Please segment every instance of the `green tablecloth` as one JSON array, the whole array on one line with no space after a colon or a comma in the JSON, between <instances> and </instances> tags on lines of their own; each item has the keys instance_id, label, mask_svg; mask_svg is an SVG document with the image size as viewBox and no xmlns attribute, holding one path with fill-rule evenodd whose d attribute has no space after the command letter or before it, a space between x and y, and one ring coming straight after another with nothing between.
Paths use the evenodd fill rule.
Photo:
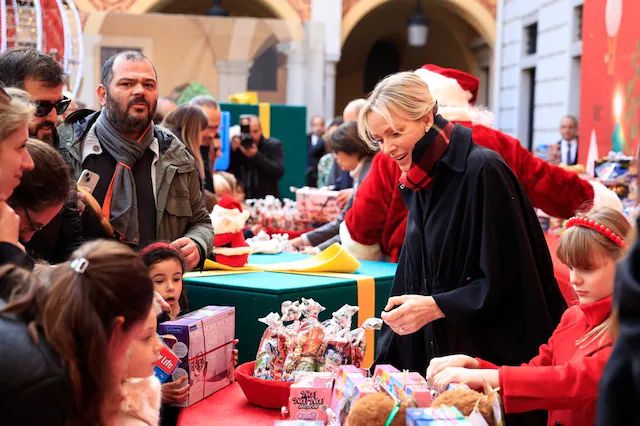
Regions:
<instances>
[{"instance_id":1,"label":"green tablecloth","mask_svg":"<svg viewBox=\"0 0 640 426\"><path fill-rule=\"evenodd\" d=\"M329 277L267 272L253 272L229 275L193 277L184 280L189 300L189 309L193 310L208 305L234 306L236 310L236 336L240 341L238 346L240 363L255 359L258 343L266 326L256 320L272 312L280 312L281 302L288 300L296 300L301 297L312 298L322 304L327 309L319 315L321 320L329 318L332 313L344 304L357 305L357 288L355 280ZM362 261L362 265L356 273L375 277L375 297L376 315L378 316L385 306L397 265L392 263ZM251 255L249 262L253 264L264 264L297 260L305 257L304 255L283 253L276 255Z\"/></svg>"}]
</instances>

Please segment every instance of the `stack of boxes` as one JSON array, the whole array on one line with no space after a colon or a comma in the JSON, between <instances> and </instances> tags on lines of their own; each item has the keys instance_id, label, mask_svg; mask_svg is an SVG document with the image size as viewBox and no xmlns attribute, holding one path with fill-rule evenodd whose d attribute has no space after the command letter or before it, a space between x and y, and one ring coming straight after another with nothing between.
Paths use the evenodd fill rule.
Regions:
<instances>
[{"instance_id":1,"label":"stack of boxes","mask_svg":"<svg viewBox=\"0 0 640 426\"><path fill-rule=\"evenodd\" d=\"M418 407L429 407L432 402L431 390L429 389L425 378L418 373L414 372L402 372L390 365L377 365L374 374L374 381L376 385L386 389L391 394L397 398L402 399L401 390L408 397L413 399L417 403Z\"/></svg>"}]
</instances>

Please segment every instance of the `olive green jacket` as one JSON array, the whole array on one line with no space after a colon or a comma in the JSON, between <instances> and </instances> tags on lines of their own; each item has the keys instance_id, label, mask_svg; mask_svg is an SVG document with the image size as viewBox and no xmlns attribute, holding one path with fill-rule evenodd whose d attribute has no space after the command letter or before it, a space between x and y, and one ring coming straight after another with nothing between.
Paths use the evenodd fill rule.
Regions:
<instances>
[{"instance_id":1,"label":"olive green jacket","mask_svg":"<svg viewBox=\"0 0 640 426\"><path fill-rule=\"evenodd\" d=\"M173 241L181 237L188 237L198 244L204 257L208 257L213 247L213 230L210 218L205 206L194 158L180 140L165 129L155 125L154 137L158 140L158 158L156 164L156 240ZM76 180L82 171L82 155L85 138L101 112L96 112L83 117L65 122L58 129L60 144L59 148L66 161L72 166ZM100 150L99 146L93 150Z\"/></svg>"}]
</instances>

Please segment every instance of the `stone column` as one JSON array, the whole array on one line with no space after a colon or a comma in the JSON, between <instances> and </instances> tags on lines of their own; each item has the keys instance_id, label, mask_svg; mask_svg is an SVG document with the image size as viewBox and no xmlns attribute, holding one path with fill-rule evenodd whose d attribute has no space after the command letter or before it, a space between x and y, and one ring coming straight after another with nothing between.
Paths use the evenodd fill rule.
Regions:
<instances>
[{"instance_id":1,"label":"stone column","mask_svg":"<svg viewBox=\"0 0 640 426\"><path fill-rule=\"evenodd\" d=\"M335 115L335 95L336 75L336 71L337 61L327 60L325 63L324 89L325 93L324 102L324 117L328 123Z\"/></svg>"},{"instance_id":2,"label":"stone column","mask_svg":"<svg viewBox=\"0 0 640 426\"><path fill-rule=\"evenodd\" d=\"M246 60L229 60L227 61L217 61L216 66L218 73L218 97L221 101L226 102L229 95L239 92L243 92L247 90L249 72L252 65L252 61Z\"/></svg>"},{"instance_id":3,"label":"stone column","mask_svg":"<svg viewBox=\"0 0 640 426\"><path fill-rule=\"evenodd\" d=\"M304 45L302 41L292 41L290 42L282 43L277 46L278 51L287 55L287 78L286 101L288 105L306 105L305 90L305 64Z\"/></svg>"}]
</instances>

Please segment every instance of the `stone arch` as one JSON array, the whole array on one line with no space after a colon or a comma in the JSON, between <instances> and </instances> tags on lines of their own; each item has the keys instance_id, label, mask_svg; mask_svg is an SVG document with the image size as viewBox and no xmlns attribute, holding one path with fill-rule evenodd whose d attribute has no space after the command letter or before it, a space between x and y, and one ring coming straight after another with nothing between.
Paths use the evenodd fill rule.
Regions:
<instances>
[{"instance_id":1,"label":"stone arch","mask_svg":"<svg viewBox=\"0 0 640 426\"><path fill-rule=\"evenodd\" d=\"M477 0L442 0L442 5L456 13L469 23L486 41L491 48L495 45L496 31L496 23L495 19L487 9ZM357 25L365 16L378 7L393 0L360 0L352 6L342 20L341 33L341 44L343 45L353 30Z\"/></svg>"}]
</instances>

